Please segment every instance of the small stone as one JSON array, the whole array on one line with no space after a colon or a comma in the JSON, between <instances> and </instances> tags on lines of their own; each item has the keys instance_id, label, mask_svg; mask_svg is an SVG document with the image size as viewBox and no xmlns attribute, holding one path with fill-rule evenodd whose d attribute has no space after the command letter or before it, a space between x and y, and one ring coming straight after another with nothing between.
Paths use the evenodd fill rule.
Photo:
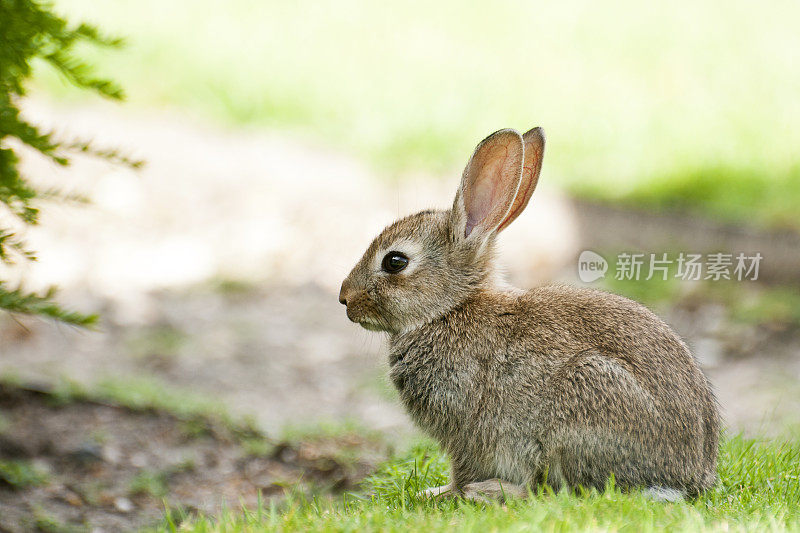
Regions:
<instances>
[{"instance_id":1,"label":"small stone","mask_svg":"<svg viewBox=\"0 0 800 533\"><path fill-rule=\"evenodd\" d=\"M75 507L79 507L83 506L83 502L81 498L75 492L71 491L67 491L64 496L64 500L69 504Z\"/></svg>"},{"instance_id":2,"label":"small stone","mask_svg":"<svg viewBox=\"0 0 800 533\"><path fill-rule=\"evenodd\" d=\"M105 461L112 464L116 464L120 462L122 458L122 450L118 446L112 445L105 445L102 450L102 456Z\"/></svg>"},{"instance_id":3,"label":"small stone","mask_svg":"<svg viewBox=\"0 0 800 533\"><path fill-rule=\"evenodd\" d=\"M117 510L124 513L129 513L134 509L134 505L130 499L123 497L119 497L114 500L114 505Z\"/></svg>"},{"instance_id":4,"label":"small stone","mask_svg":"<svg viewBox=\"0 0 800 533\"><path fill-rule=\"evenodd\" d=\"M68 453L69 460L84 465L97 462L101 462L103 459L101 447L94 443L87 442Z\"/></svg>"}]
</instances>

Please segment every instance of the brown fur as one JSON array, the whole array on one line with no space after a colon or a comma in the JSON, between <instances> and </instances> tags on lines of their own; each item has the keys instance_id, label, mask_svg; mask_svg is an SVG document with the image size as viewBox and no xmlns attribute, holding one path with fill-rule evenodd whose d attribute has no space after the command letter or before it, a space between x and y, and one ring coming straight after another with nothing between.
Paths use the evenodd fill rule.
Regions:
<instances>
[{"instance_id":1,"label":"brown fur","mask_svg":"<svg viewBox=\"0 0 800 533\"><path fill-rule=\"evenodd\" d=\"M692 496L715 483L719 422L717 406L708 382L685 344L662 320L637 302L600 291L557 285L523 291L500 284L492 266L496 236L525 207L538 177L544 145L544 135L537 129L522 135L507 129L484 140L473 155L451 211L424 211L394 222L377 237L344 282L340 296L352 321L389 333L390 376L414 422L440 442L452 461L452 492L483 497L509 492L515 494L545 481L553 487L603 487L612 473L618 486L673 489ZM470 183L496 183L487 217L476 220L471 205ZM380 259L391 249L405 253L410 259L408 270L392 275L380 270Z\"/></svg>"}]
</instances>

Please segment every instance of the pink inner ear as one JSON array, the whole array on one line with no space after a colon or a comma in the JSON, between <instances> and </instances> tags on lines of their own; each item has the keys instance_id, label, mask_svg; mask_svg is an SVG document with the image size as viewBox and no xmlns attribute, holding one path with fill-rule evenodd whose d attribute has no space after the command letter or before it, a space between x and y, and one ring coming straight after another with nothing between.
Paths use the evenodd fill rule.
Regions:
<instances>
[{"instance_id":1,"label":"pink inner ear","mask_svg":"<svg viewBox=\"0 0 800 533\"><path fill-rule=\"evenodd\" d=\"M489 178L485 178L476 182L470 189L469 194L469 198L464 198L465 206L467 214L467 220L465 230L465 237L469 236L475 226L479 225L490 213L493 205L497 190L495 181Z\"/></svg>"},{"instance_id":2,"label":"pink inner ear","mask_svg":"<svg viewBox=\"0 0 800 533\"><path fill-rule=\"evenodd\" d=\"M523 144L520 134L513 130L500 130L483 140L476 149L465 170L461 188L461 199L465 217L465 238L470 236L478 226L481 234L488 234L497 228L512 203L519 183L523 154Z\"/></svg>"},{"instance_id":3,"label":"pink inner ear","mask_svg":"<svg viewBox=\"0 0 800 533\"><path fill-rule=\"evenodd\" d=\"M502 231L507 226L515 219L526 206L532 192L532 187L535 187L536 182L532 179L533 167L523 167L523 174L519 190L510 210L503 222L498 226L498 231Z\"/></svg>"}]
</instances>

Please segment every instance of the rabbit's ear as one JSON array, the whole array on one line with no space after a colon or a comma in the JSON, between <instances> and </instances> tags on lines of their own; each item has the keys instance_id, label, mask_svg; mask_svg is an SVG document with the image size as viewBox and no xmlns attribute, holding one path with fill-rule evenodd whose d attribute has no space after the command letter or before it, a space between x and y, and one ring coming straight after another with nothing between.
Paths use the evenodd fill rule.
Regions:
<instances>
[{"instance_id":1,"label":"rabbit's ear","mask_svg":"<svg viewBox=\"0 0 800 533\"><path fill-rule=\"evenodd\" d=\"M511 208L503 221L498 227L497 232L501 231L517 218L526 207L537 184L542 165L545 143L545 136L542 128L537 127L530 130L523 135L524 149L524 160L521 181L515 198Z\"/></svg>"},{"instance_id":2,"label":"rabbit's ear","mask_svg":"<svg viewBox=\"0 0 800 533\"><path fill-rule=\"evenodd\" d=\"M523 161L523 138L516 130L506 129L494 133L482 141L477 147L466 167L456 196L451 215L451 226L455 239L482 238L492 233L503 223L512 206L519 187Z\"/></svg>"}]
</instances>

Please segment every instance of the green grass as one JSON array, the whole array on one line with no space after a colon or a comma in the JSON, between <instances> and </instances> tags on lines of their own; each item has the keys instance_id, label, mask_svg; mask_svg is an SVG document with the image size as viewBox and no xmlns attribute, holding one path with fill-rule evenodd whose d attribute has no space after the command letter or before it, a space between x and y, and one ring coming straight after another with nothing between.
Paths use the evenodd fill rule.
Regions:
<instances>
[{"instance_id":1,"label":"green grass","mask_svg":"<svg viewBox=\"0 0 800 533\"><path fill-rule=\"evenodd\" d=\"M136 475L130 482L128 490L131 495L144 495L162 498L168 494L167 472L158 472L150 470L143 470Z\"/></svg>"},{"instance_id":2,"label":"green grass","mask_svg":"<svg viewBox=\"0 0 800 533\"><path fill-rule=\"evenodd\" d=\"M651 208L679 207L730 220L799 228L796 207L800 202L800 174L797 148L800 144L800 65L795 54L800 47L800 4L787 0L756 4L743 0L653 4L631 0L527 3L503 0L487 5L447 1L390 3L336 0L288 2L119 0L114 2L60 0L56 7L75 18L98 23L106 31L127 36L130 47L122 51L87 51L88 58L127 88L134 107L176 106L227 124L266 126L318 139L366 159L388 176L417 171L455 175L478 140L500 127L545 126L549 140L543 179L578 194ZM57 82L54 74L45 74L42 84L59 99L79 98Z\"/></svg>"},{"instance_id":3,"label":"green grass","mask_svg":"<svg viewBox=\"0 0 800 533\"><path fill-rule=\"evenodd\" d=\"M67 379L60 380L53 392L53 402L60 403L84 400L106 402L124 407L136 411L161 411L175 416L181 422L181 428L187 437L195 437L221 429L239 441L262 436L253 417L236 417L231 415L224 404L205 395L172 386L157 379L145 377L128 377L124 379L107 378L88 388Z\"/></svg>"},{"instance_id":4,"label":"green grass","mask_svg":"<svg viewBox=\"0 0 800 533\"><path fill-rule=\"evenodd\" d=\"M36 531L40 533L77 533L81 531L85 531L87 527L82 528L78 526L63 523L57 517L50 514L44 509L36 505L32 510L31 516L26 521L28 526L32 531Z\"/></svg>"},{"instance_id":5,"label":"green grass","mask_svg":"<svg viewBox=\"0 0 800 533\"><path fill-rule=\"evenodd\" d=\"M621 203L635 207L645 206L649 208L662 211L677 210L701 213L725 221L742 221L776 229L800 229L800 220L796 212L796 206L800 204L800 162L787 166L752 166L734 161L707 167L688 167L681 169L671 170L672 174L665 174L616 198ZM602 190L586 190L588 196L606 197Z\"/></svg>"},{"instance_id":6,"label":"green grass","mask_svg":"<svg viewBox=\"0 0 800 533\"><path fill-rule=\"evenodd\" d=\"M29 461L17 459L6 460L0 459L0 488L4 485L8 486L14 489L19 489L46 484L48 478L47 473Z\"/></svg>"},{"instance_id":7,"label":"green grass","mask_svg":"<svg viewBox=\"0 0 800 533\"><path fill-rule=\"evenodd\" d=\"M368 496L347 496L336 502L307 500L295 495L283 506L263 506L241 512L228 512L216 517L190 518L180 525L181 531L201 532L216 531L515 531L571 531L575 530L610 531L799 531L800 526L800 443L796 440L768 441L747 439L738 436L724 441L720 458L720 483L696 500L674 504L651 502L637 492L623 493L610 484L603 492L589 491L581 494L555 493L544 489L527 501L512 501L504 505L486 505L457 501L430 502L416 495L422 488L443 483L446 479L447 465L442 455L431 445L418 446L384 465L365 485ZM161 530L174 531L178 527L175 522L163 526Z\"/></svg>"},{"instance_id":8,"label":"green grass","mask_svg":"<svg viewBox=\"0 0 800 533\"><path fill-rule=\"evenodd\" d=\"M157 325L134 330L126 339L126 350L135 356L144 357L154 355L166 357L171 357L177 355L185 346L189 340L184 332L170 325Z\"/></svg>"},{"instance_id":9,"label":"green grass","mask_svg":"<svg viewBox=\"0 0 800 533\"><path fill-rule=\"evenodd\" d=\"M142 377L130 377L123 379L107 378L88 388L72 381L65 379L57 383L54 395L57 401L66 402L83 399L109 401L134 410L163 410L179 417L203 414L221 414L225 412L224 407L217 402L199 394L172 387L154 378Z\"/></svg>"},{"instance_id":10,"label":"green grass","mask_svg":"<svg viewBox=\"0 0 800 533\"><path fill-rule=\"evenodd\" d=\"M730 298L730 309L732 318L745 322L766 323L780 325L789 325L800 328L800 291L795 287L779 287L777 288L769 288L756 292L739 294L739 298Z\"/></svg>"},{"instance_id":11,"label":"green grass","mask_svg":"<svg viewBox=\"0 0 800 533\"><path fill-rule=\"evenodd\" d=\"M358 435L363 441L379 442L385 437L381 432L365 426L362 421L354 418L350 419L289 423L281 429L279 440L286 442L295 442L313 440L335 439L352 435Z\"/></svg>"},{"instance_id":12,"label":"green grass","mask_svg":"<svg viewBox=\"0 0 800 533\"><path fill-rule=\"evenodd\" d=\"M65 376L51 385L44 388L52 403L60 405L83 401L98 402L119 406L135 411L158 411L170 414L183 423L188 433L198 434L203 432L202 428L209 429L208 425L218 425L242 440L260 435L254 418L246 416L240 417L231 415L224 403L200 393L172 385L156 378L144 376L128 376L123 379L112 377L102 379L90 386L79 383ZM26 381L12 371L0 373L0 383L12 387L26 387ZM0 412L0 433L8 423ZM102 440L104 435L96 435L97 440Z\"/></svg>"}]
</instances>

